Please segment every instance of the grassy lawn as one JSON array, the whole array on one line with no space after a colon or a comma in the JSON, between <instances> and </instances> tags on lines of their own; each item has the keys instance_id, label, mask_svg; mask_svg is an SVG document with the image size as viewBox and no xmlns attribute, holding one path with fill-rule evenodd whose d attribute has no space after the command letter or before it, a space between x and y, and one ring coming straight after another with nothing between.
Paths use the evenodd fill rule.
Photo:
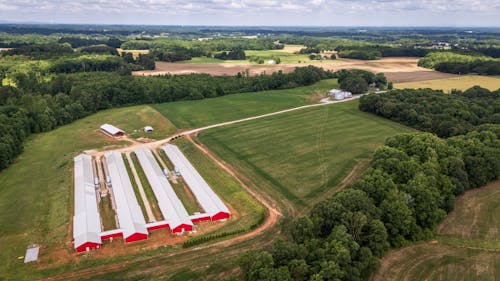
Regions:
<instances>
[{"instance_id":1,"label":"grassy lawn","mask_svg":"<svg viewBox=\"0 0 500 281\"><path fill-rule=\"evenodd\" d=\"M178 197L182 203L189 215L193 215L196 212L203 212L203 210L197 202L197 201L195 197L188 189L188 187L181 178L177 178L177 183L173 183L171 180L170 183Z\"/></svg>"},{"instance_id":2,"label":"grassy lawn","mask_svg":"<svg viewBox=\"0 0 500 281\"><path fill-rule=\"evenodd\" d=\"M500 77L490 76L468 75L452 78L415 82L401 83L397 83L393 86L397 89L412 88L418 89L419 88L430 88L438 90L442 90L445 92L449 92L453 89L466 90L476 85L486 88L490 90L496 90L500 88Z\"/></svg>"},{"instance_id":3,"label":"grassy lawn","mask_svg":"<svg viewBox=\"0 0 500 281\"><path fill-rule=\"evenodd\" d=\"M496 181L482 188L469 191L457 199L454 211L450 213L436 231L436 242L424 242L393 251L382 260L382 267L375 275L374 280L438 280L500 280L500 260L498 252L500 248L500 240L498 215L500 208L500 181Z\"/></svg>"},{"instance_id":4,"label":"grassy lawn","mask_svg":"<svg viewBox=\"0 0 500 281\"><path fill-rule=\"evenodd\" d=\"M124 144L105 136L97 130L103 122L113 123L126 129L141 123L144 118L143 113L157 112L148 106L135 106L131 107L103 111L47 133L33 135L26 141L24 152L18 157L13 165L0 173L0 185L2 193L0 200L0 261L0 279L11 279L16 276L20 279L27 279L33 267L24 265L18 257L24 255L27 244L36 243L46 246L53 245L63 245L71 239L70 226L70 220L73 211L72 194L72 177L73 157L87 149L99 148L112 145L122 145ZM170 123L161 121L165 120L160 114L156 113L160 117L156 121L157 127L165 132L172 132L176 130ZM41 252L41 258L48 252L44 248ZM72 248L71 243L64 247Z\"/></svg>"},{"instance_id":5,"label":"grassy lawn","mask_svg":"<svg viewBox=\"0 0 500 281\"><path fill-rule=\"evenodd\" d=\"M398 133L411 131L410 129L392 122L359 111L357 100L346 103L302 110L294 112L205 131L200 134L200 140L221 157L255 182L257 186L264 188L272 194L277 192L300 208L308 205L310 201L322 196L324 192L338 185L360 160L370 158L374 150L383 143L386 138Z\"/></svg>"},{"instance_id":6,"label":"grassy lawn","mask_svg":"<svg viewBox=\"0 0 500 281\"><path fill-rule=\"evenodd\" d=\"M141 209L143 217L145 218L146 222L148 222L148 217L145 205L145 202L143 201L139 191L138 185L133 175L130 164L125 154L122 154L122 158L129 176L131 184L133 188L134 193L137 199L137 201Z\"/></svg>"},{"instance_id":7,"label":"grassy lawn","mask_svg":"<svg viewBox=\"0 0 500 281\"><path fill-rule=\"evenodd\" d=\"M142 184L143 189L152 211L157 221L160 221L164 219L159 208L158 202L156 198L148 180L141 165L140 164L137 157L135 153L131 153L131 158L132 160L140 180ZM139 194L138 201L140 197L140 195ZM147 216L145 216L145 217L147 221Z\"/></svg>"},{"instance_id":8,"label":"grassy lawn","mask_svg":"<svg viewBox=\"0 0 500 281\"><path fill-rule=\"evenodd\" d=\"M268 113L285 109L314 103L313 95L326 94L328 90L338 86L336 79L320 81L314 85L292 89L267 91L251 93L234 94L221 97L194 101L185 101L159 104L154 106L157 110L168 118L173 124L179 128L194 128L237 119Z\"/></svg>"},{"instance_id":9,"label":"grassy lawn","mask_svg":"<svg viewBox=\"0 0 500 281\"><path fill-rule=\"evenodd\" d=\"M111 230L116 229L116 225L115 216L116 214L112 207L110 195L105 196L107 197L101 198L99 205L99 213L101 217L104 230Z\"/></svg>"}]
</instances>

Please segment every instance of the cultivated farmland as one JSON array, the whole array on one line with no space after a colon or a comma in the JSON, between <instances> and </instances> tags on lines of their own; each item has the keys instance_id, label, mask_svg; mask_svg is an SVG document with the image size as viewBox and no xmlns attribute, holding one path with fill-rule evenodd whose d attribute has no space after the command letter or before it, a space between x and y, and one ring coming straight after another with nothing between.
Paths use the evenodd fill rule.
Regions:
<instances>
[{"instance_id":1,"label":"cultivated farmland","mask_svg":"<svg viewBox=\"0 0 500 281\"><path fill-rule=\"evenodd\" d=\"M226 61L224 62L208 58L196 58L192 61L188 63L179 63L157 62L155 70L135 71L133 75L141 76L146 75L183 74L196 73L207 73L213 75L235 75L239 72L243 73L247 71L252 75L282 71L286 73L291 72L297 67L302 67L311 64L328 70L337 71L343 69L362 69L376 73L381 72L385 73L388 79L395 82L402 82L421 81L454 77L455 75L437 72L417 66L418 58L410 58L406 57L396 58L386 58L371 61L350 59L331 60L319 61L306 59L305 61L299 57L291 57L290 61L301 60L301 63L293 62L276 65L264 65L252 64L245 61ZM269 55L269 52L279 52L277 51L255 51ZM300 56L293 54L288 54L291 56Z\"/></svg>"},{"instance_id":2,"label":"cultivated farmland","mask_svg":"<svg viewBox=\"0 0 500 281\"><path fill-rule=\"evenodd\" d=\"M469 75L464 76L458 76L450 78L434 80L416 82L400 83L395 84L394 87L397 89L411 88L415 89L422 88L429 88L437 90L442 90L445 92L449 92L454 89L462 90L466 90L472 87L477 85L488 89L492 91L496 90L500 88L500 77L489 76Z\"/></svg>"},{"instance_id":3,"label":"cultivated farmland","mask_svg":"<svg viewBox=\"0 0 500 281\"><path fill-rule=\"evenodd\" d=\"M319 198L323 198L335 191L334 189L355 166L361 164L371 157L371 153L388 137L397 133L410 131L410 129L358 111L356 101L330 106L308 109L261 119L251 122L238 124L206 131L200 134L200 140L224 160L251 179L256 186L275 196L287 199L299 209L309 206Z\"/></svg>"}]
</instances>

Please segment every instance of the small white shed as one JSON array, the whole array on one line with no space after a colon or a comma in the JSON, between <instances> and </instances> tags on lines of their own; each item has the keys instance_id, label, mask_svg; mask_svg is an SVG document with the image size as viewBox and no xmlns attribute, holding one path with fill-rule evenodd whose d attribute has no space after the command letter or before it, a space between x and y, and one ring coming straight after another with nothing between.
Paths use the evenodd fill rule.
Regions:
<instances>
[{"instance_id":1,"label":"small white shed","mask_svg":"<svg viewBox=\"0 0 500 281\"><path fill-rule=\"evenodd\" d=\"M143 128L144 132L153 132L154 130L152 126L146 126Z\"/></svg>"}]
</instances>

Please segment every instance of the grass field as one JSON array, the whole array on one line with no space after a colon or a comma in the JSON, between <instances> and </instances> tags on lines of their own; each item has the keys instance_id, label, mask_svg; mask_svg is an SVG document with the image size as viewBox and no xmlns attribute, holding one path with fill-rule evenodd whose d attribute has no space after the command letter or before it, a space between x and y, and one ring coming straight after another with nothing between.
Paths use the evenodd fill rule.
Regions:
<instances>
[{"instance_id":1,"label":"grass field","mask_svg":"<svg viewBox=\"0 0 500 281\"><path fill-rule=\"evenodd\" d=\"M427 242L407 247L402 250L396 250L383 260L381 270L371 277L372 281L412 280L417 281L431 280L436 281L449 281L447 280L462 281L478 280L485 281L493 281L500 280L500 260L498 252L491 252L429 243Z\"/></svg>"},{"instance_id":2,"label":"grass field","mask_svg":"<svg viewBox=\"0 0 500 281\"><path fill-rule=\"evenodd\" d=\"M307 54L294 54L298 51L305 46L295 45L290 45L281 50L245 50L247 60L224 60L212 58L204 57L195 57L188 61L184 61L181 63L213 64L217 64L221 63L228 64L249 64L247 63L258 64L254 62L250 62L250 57L258 57L264 60L264 64L267 64L268 60L279 57L281 61L281 64L290 64L305 63L309 64L314 63L318 63L321 61L310 60Z\"/></svg>"},{"instance_id":3,"label":"grass field","mask_svg":"<svg viewBox=\"0 0 500 281\"><path fill-rule=\"evenodd\" d=\"M500 88L500 77L485 76L473 75L468 75L452 78L415 82L401 83L397 83L393 86L397 89L412 88L429 88L438 90L442 90L445 92L450 92L452 89L465 90L477 85L490 90L496 90Z\"/></svg>"},{"instance_id":4,"label":"grass field","mask_svg":"<svg viewBox=\"0 0 500 281\"><path fill-rule=\"evenodd\" d=\"M324 196L325 192L338 185L360 160L370 158L374 150L383 143L386 138L398 133L411 131L410 129L389 121L358 111L358 101L353 101L334 105L308 109L229 126L217 128L202 132L199 137L202 142L217 153L220 157L246 175L258 186L264 188L272 194L278 192L299 207L303 207L318 198Z\"/></svg>"},{"instance_id":5,"label":"grass field","mask_svg":"<svg viewBox=\"0 0 500 281\"><path fill-rule=\"evenodd\" d=\"M482 188L470 191L457 199L457 206L453 212L449 214L443 223L438 227L437 234L441 236L446 236L457 237L461 239L474 240L497 243L497 246L500 250L500 181L496 181Z\"/></svg>"},{"instance_id":6,"label":"grass field","mask_svg":"<svg viewBox=\"0 0 500 281\"><path fill-rule=\"evenodd\" d=\"M313 85L293 89L266 91L251 93L234 94L216 98L193 101L184 101L154 105L155 108L164 115L176 126L183 129L192 128L258 115L290 108L314 103L314 96L318 94L326 94L328 90L338 86L336 79L331 79L322 81Z\"/></svg>"},{"instance_id":7,"label":"grass field","mask_svg":"<svg viewBox=\"0 0 500 281\"><path fill-rule=\"evenodd\" d=\"M467 192L456 201L455 209L436 230L436 240L431 242L425 242L392 251L382 261L381 269L373 276L372 280L465 280L480 280L489 281L500 280L500 259L499 255L500 247L500 221L498 217L500 209L500 181L496 181L480 189L472 190Z\"/></svg>"}]
</instances>

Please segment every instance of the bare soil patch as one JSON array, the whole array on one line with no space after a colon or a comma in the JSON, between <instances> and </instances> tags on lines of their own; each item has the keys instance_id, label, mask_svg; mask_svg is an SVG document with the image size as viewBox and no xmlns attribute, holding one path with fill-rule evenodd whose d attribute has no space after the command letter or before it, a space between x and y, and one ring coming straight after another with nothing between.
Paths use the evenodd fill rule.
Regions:
<instances>
[{"instance_id":1,"label":"bare soil patch","mask_svg":"<svg viewBox=\"0 0 500 281\"><path fill-rule=\"evenodd\" d=\"M347 59L342 59L334 61L327 61L302 64L259 65L251 64L191 64L179 63L157 62L155 70L137 71L132 74L136 76L146 76L155 75L203 73L219 76L226 75L236 75L238 72L243 73L247 72L251 75L257 75L265 73L271 73L279 71L286 73L292 72L297 67L301 67L309 65L314 65L329 70L337 71L343 69L361 69L377 73L382 72L387 74L389 80L395 82L409 82L430 80L454 77L455 75L437 72L417 66L418 58L404 57L400 58L384 58L380 60L367 61L363 60Z\"/></svg>"}]
</instances>

